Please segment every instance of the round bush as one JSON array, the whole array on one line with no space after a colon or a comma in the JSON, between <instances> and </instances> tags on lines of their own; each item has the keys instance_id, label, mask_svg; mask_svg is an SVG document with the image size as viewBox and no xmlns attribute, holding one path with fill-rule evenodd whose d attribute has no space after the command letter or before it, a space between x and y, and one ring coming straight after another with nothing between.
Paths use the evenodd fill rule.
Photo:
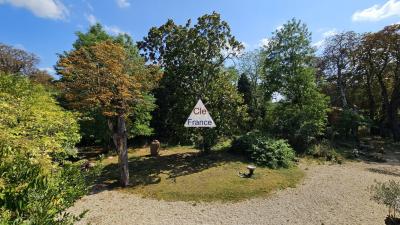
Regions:
<instances>
[{"instance_id":1,"label":"round bush","mask_svg":"<svg viewBox=\"0 0 400 225\"><path fill-rule=\"evenodd\" d=\"M287 168L291 166L293 162L295 156L295 152L287 142L286 140L269 138L256 133L249 133L236 139L232 144L231 150L234 152L240 153L245 155L255 162L258 166L264 166L275 169L282 167Z\"/></svg>"}]
</instances>

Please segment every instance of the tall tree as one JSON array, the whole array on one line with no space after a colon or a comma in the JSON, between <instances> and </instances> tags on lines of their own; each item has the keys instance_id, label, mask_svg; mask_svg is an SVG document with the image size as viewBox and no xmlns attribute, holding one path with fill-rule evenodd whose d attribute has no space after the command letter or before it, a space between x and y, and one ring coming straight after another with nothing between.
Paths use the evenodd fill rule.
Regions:
<instances>
[{"instance_id":1,"label":"tall tree","mask_svg":"<svg viewBox=\"0 0 400 225\"><path fill-rule=\"evenodd\" d=\"M88 47L84 46L60 56L57 66L57 70L61 77L61 81L64 86L64 94L71 107L81 110L89 108L96 108L107 118L107 122L115 145L119 156L119 164L121 176L120 179L122 186L127 186L129 182L127 143L128 133L127 135L126 119L132 114L133 108L143 97L146 92L153 88L158 75L155 70L145 66L144 61L134 61L130 60L125 48L120 44L107 40L95 44Z\"/></svg>"},{"instance_id":2,"label":"tall tree","mask_svg":"<svg viewBox=\"0 0 400 225\"><path fill-rule=\"evenodd\" d=\"M11 74L20 74L28 76L34 73L38 70L36 66L39 61L39 59L33 54L20 49L15 48L11 46L0 43L0 72Z\"/></svg>"},{"instance_id":3,"label":"tall tree","mask_svg":"<svg viewBox=\"0 0 400 225\"><path fill-rule=\"evenodd\" d=\"M73 44L73 49L77 50L83 47L89 47L104 41L109 41L120 44L124 49L127 56L127 60L134 62L140 63L144 60L140 56L136 44L128 34L120 34L113 36L107 33L101 24L97 23L89 28L87 32L76 32L77 39ZM107 119L97 108L88 108L82 112L83 114L80 122L81 132L83 137L82 139L82 143L87 144L100 144L104 146L112 146L111 134L107 125ZM148 136L153 133L153 129L150 127L151 113L155 108L155 99L151 93L147 92L148 93L143 93L143 97L140 101L136 102L132 113L127 119L127 128L129 131L129 139L138 136ZM62 99L61 102L65 102L64 106L68 108L68 102Z\"/></svg>"},{"instance_id":4,"label":"tall tree","mask_svg":"<svg viewBox=\"0 0 400 225\"><path fill-rule=\"evenodd\" d=\"M244 104L247 106L247 111L250 117L248 123L244 123L240 126L244 131L248 131L254 127L256 123L257 117L256 113L255 108L253 108L255 102L254 93L249 79L247 75L243 73L242 73L238 81L237 88L238 91L243 97Z\"/></svg>"},{"instance_id":5,"label":"tall tree","mask_svg":"<svg viewBox=\"0 0 400 225\"><path fill-rule=\"evenodd\" d=\"M396 141L400 140L400 129L398 121L398 111L400 104L400 36L399 32L400 30L400 25L391 25L376 33L366 34L363 40L363 48L365 51L364 62L371 82L375 78L380 89L381 105L381 117L380 121L381 125L381 131L384 135L386 129L390 130L393 137Z\"/></svg>"},{"instance_id":6,"label":"tall tree","mask_svg":"<svg viewBox=\"0 0 400 225\"><path fill-rule=\"evenodd\" d=\"M324 63L325 67L325 71L328 76L334 77L339 94L339 98L341 103L340 105L343 109L348 107L348 100L346 92L347 80L351 77L354 72L356 60L355 59L356 55L355 52L358 47L360 39L358 35L354 32L350 31L350 32L339 33L327 38L325 48L323 54Z\"/></svg>"},{"instance_id":7,"label":"tall tree","mask_svg":"<svg viewBox=\"0 0 400 225\"><path fill-rule=\"evenodd\" d=\"M326 97L320 93L316 85L315 78L315 71L313 67L314 51L311 45L311 34L305 25L299 21L292 19L279 30L275 32L266 50L265 71L263 82L265 94L271 99L273 95L281 95L281 100L277 102L273 112L276 119L271 126L274 133L287 138L296 149L303 150L319 135L323 132L325 127L328 107Z\"/></svg>"},{"instance_id":8,"label":"tall tree","mask_svg":"<svg viewBox=\"0 0 400 225\"><path fill-rule=\"evenodd\" d=\"M165 75L161 81L160 87L156 92L158 109L155 114L155 125L158 129L158 134L173 142L189 142L198 131L188 130L182 126L197 100L201 98L218 126L206 133L205 150L209 149L216 136L233 132L237 126L238 118L242 117L244 110L240 107L242 99L238 94L234 84L237 80L235 74L224 68L224 63L236 55L243 47L231 33L229 25L225 21L221 20L220 15L215 12L198 18L197 23L193 25L190 20L184 25L176 25L172 20L168 20L163 26L151 28L147 36L138 45L149 62L159 65L163 68ZM230 115L236 116L234 120Z\"/></svg>"},{"instance_id":9,"label":"tall tree","mask_svg":"<svg viewBox=\"0 0 400 225\"><path fill-rule=\"evenodd\" d=\"M381 49L382 51L375 51L381 47L377 46L379 42L374 33L367 33L362 35L360 44L357 49L356 54L356 69L357 73L355 78L360 82L362 86L361 88L366 95L368 100L367 106L370 120L380 124L379 114L378 110L380 106L379 101L379 86L376 81L376 75L380 74L385 72L388 66L388 53L386 48Z\"/></svg>"},{"instance_id":10,"label":"tall tree","mask_svg":"<svg viewBox=\"0 0 400 225\"><path fill-rule=\"evenodd\" d=\"M246 74L242 73L238 81L238 90L243 96L244 103L247 105L251 105L252 97L252 91L250 81Z\"/></svg>"},{"instance_id":11,"label":"tall tree","mask_svg":"<svg viewBox=\"0 0 400 225\"><path fill-rule=\"evenodd\" d=\"M250 85L250 89L251 93L250 97L244 99L248 107L249 118L250 118L249 124L252 129L256 128L260 128L260 122L262 119L263 113L265 110L265 105L262 104L264 95L260 89L260 85L262 80L262 71L264 66L265 56L264 52L260 48L243 54L239 57L238 70L242 75L247 75Z\"/></svg>"}]
</instances>

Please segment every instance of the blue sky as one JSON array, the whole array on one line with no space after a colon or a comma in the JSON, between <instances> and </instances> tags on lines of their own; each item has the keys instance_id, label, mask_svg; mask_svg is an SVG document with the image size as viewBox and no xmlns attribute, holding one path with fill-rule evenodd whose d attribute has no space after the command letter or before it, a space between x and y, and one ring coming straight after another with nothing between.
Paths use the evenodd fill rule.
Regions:
<instances>
[{"instance_id":1,"label":"blue sky","mask_svg":"<svg viewBox=\"0 0 400 225\"><path fill-rule=\"evenodd\" d=\"M246 1L240 0L157 0L149 1L127 0L0 0L0 42L22 48L39 56L41 61L39 67L51 69L58 59L56 54L70 49L75 37L75 31L85 31L91 23L101 22L110 33L127 32L136 40L142 39L151 27L161 25L169 18L174 19L177 23L182 24L189 18L194 19L206 13L219 12L230 25L233 33L239 41L243 42L248 49L253 49L259 47L261 43L269 38L272 32L288 20L294 17L300 19L308 25L310 30L313 34L313 43L317 46L322 46L324 38L337 32L351 30L358 32L376 31L387 25L400 22L400 0L250 0Z\"/></svg>"}]
</instances>

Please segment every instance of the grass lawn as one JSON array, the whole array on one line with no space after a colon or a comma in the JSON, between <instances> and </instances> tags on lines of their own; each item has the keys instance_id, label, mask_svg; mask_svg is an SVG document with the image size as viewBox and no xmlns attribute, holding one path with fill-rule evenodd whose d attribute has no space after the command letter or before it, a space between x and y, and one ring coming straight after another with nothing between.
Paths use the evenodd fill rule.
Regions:
<instances>
[{"instance_id":1,"label":"grass lawn","mask_svg":"<svg viewBox=\"0 0 400 225\"><path fill-rule=\"evenodd\" d=\"M131 186L120 190L141 195L141 196L172 201L180 200L185 201L237 201L253 197L265 196L276 190L288 187L293 187L302 179L304 175L303 171L296 167L285 169L274 170L258 167L255 171L255 175L250 179L238 177L238 171L247 172L246 166L250 163L243 158L230 154L224 151L217 151L213 152L208 155L201 155L197 150L190 147L172 147L170 148L162 149L159 157L150 157L148 148L134 149L130 149L129 154L130 178ZM103 159L105 167L99 182L107 185L116 186L118 176L117 157Z\"/></svg>"}]
</instances>

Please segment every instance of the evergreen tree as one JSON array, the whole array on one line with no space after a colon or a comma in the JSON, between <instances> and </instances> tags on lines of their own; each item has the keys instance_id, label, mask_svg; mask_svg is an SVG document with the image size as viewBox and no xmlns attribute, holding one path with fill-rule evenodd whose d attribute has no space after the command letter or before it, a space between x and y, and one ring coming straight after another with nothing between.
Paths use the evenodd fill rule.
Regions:
<instances>
[{"instance_id":1,"label":"evergreen tree","mask_svg":"<svg viewBox=\"0 0 400 225\"><path fill-rule=\"evenodd\" d=\"M152 27L145 39L138 44L148 62L160 65L164 71L164 75L156 94L158 108L155 113L154 122L158 135L165 140L174 143L192 143L201 133L206 139L201 142L206 143L205 150L209 150L211 146L219 136L232 134L238 131L238 125L245 116L245 110L242 104L242 99L236 90L237 75L223 66L226 60L235 56L243 47L231 33L229 25L221 19L219 14L213 13L199 18L196 24L192 25L190 20L184 25L177 25L171 20L159 27ZM217 128L199 131L199 129L188 129L183 126L199 97L204 102L216 124Z\"/></svg>"}]
</instances>

